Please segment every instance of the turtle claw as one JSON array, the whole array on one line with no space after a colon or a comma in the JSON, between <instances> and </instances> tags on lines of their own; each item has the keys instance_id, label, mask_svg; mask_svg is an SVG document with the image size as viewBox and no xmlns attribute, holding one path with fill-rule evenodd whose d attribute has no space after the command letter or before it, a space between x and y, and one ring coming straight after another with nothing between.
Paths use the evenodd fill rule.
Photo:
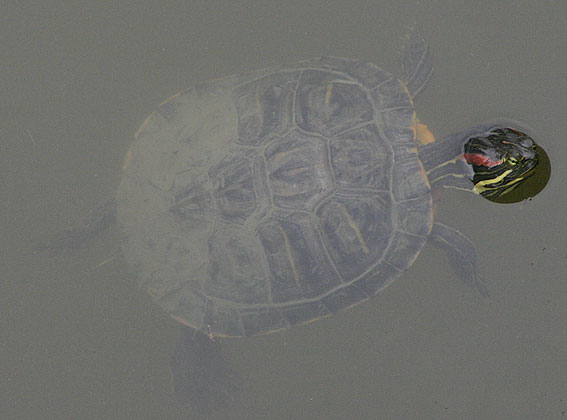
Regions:
<instances>
[{"instance_id":1,"label":"turtle claw","mask_svg":"<svg viewBox=\"0 0 567 420\"><path fill-rule=\"evenodd\" d=\"M487 297L490 295L483 279L478 272L476 261L476 252L470 239L460 232L450 227L436 221L433 226L430 237L436 244L446 249L449 255L449 259L452 267L460 279L466 284L476 289L482 296Z\"/></svg>"}]
</instances>

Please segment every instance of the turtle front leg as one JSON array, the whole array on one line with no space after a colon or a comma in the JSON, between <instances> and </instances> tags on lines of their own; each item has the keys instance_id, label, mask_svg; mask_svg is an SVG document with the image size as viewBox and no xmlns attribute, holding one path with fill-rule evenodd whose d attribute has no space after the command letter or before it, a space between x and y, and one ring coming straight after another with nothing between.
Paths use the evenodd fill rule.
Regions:
<instances>
[{"instance_id":1,"label":"turtle front leg","mask_svg":"<svg viewBox=\"0 0 567 420\"><path fill-rule=\"evenodd\" d=\"M476 263L476 252L472 243L466 236L457 230L445 225L441 223L435 222L432 229L430 236L434 243L446 249L448 252L451 265L456 273L463 282L470 286L475 287L482 296L488 296L489 292L483 280L479 274Z\"/></svg>"}]
</instances>

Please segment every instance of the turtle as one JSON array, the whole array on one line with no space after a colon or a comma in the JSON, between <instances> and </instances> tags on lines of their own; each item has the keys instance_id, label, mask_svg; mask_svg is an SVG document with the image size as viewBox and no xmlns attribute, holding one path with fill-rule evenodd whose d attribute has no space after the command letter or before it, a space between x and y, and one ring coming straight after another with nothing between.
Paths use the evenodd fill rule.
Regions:
<instances>
[{"instance_id":1,"label":"turtle","mask_svg":"<svg viewBox=\"0 0 567 420\"><path fill-rule=\"evenodd\" d=\"M432 59L428 43L418 40L404 50L400 78L370 62L326 56L209 81L180 92L161 103L141 125L125 157L123 175L112 207L82 232L98 230L102 219L106 225L113 213L123 234L122 251L142 287L173 318L186 326L185 338L178 345L171 365L177 397L197 406L208 407L231 392L230 371L218 352L218 338L251 336L278 331L324 318L376 296L412 265L429 239L446 248L458 277L485 296L489 292L478 271L474 247L464 233L434 220L433 191L446 187L463 189L491 199L510 193L532 175L539 162L535 140L526 125L510 120L492 120L438 140L416 116L414 101L432 74Z\"/></svg>"}]
</instances>

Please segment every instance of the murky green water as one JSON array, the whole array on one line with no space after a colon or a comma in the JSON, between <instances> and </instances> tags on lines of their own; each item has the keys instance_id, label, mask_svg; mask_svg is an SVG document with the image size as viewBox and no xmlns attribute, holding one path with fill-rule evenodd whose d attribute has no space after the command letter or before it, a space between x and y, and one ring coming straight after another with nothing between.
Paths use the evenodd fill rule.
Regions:
<instances>
[{"instance_id":1,"label":"murky green water","mask_svg":"<svg viewBox=\"0 0 567 420\"><path fill-rule=\"evenodd\" d=\"M160 2L105 4L98 2L20 2L3 12L0 133L0 325L0 417L56 419L192 418L196 414L175 404L170 393L169 360L179 329L136 285L119 253L119 232L112 229L78 250L57 255L33 252L33 245L75 222L113 194L118 184L123 157L137 128L157 104L179 90L208 79L319 55L334 55L365 59L399 74L399 51L414 26L431 43L436 74L416 105L419 117L439 136L500 115L524 121L535 130L554 163L549 187L531 202L499 206L465 193L447 191L439 204L438 219L465 232L474 241L491 296L485 300L456 280L442 251L428 246L407 274L372 301L320 322L264 337L223 342L225 354L239 377L240 390L230 409L216 413L212 418L251 419L557 419L567 410L566 335L564 321L567 317L565 193L565 104L566 90L567 6L554 2L441 2L312 2L196 1L167 6Z\"/></svg>"}]
</instances>

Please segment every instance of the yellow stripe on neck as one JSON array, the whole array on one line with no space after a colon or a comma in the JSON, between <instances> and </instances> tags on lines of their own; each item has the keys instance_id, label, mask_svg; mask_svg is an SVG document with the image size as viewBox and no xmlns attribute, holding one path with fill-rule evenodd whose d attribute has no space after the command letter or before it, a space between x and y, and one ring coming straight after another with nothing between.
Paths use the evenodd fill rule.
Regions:
<instances>
[{"instance_id":1,"label":"yellow stripe on neck","mask_svg":"<svg viewBox=\"0 0 567 420\"><path fill-rule=\"evenodd\" d=\"M497 183L501 181L512 172L512 169L509 169L497 177L490 179L482 181L477 182L474 187L473 190L478 193L480 194L485 191L490 189L490 185L493 184ZM514 182L518 182L515 179Z\"/></svg>"}]
</instances>

